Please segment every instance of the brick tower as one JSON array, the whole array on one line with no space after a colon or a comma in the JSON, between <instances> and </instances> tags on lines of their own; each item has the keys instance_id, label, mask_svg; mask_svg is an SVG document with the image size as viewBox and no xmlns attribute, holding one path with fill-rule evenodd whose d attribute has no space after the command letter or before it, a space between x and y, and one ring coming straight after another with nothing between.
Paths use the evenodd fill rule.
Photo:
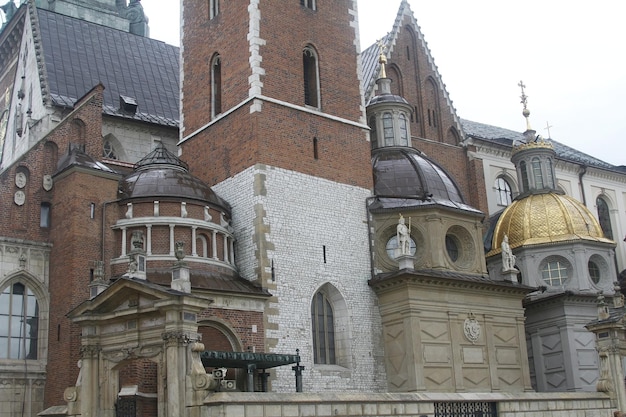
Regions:
<instances>
[{"instance_id":1,"label":"brick tower","mask_svg":"<svg viewBox=\"0 0 626 417\"><path fill-rule=\"evenodd\" d=\"M373 294L366 283L370 276L366 202L372 187L369 137L359 79L357 2L353 0L259 0L205 1L185 0L183 4L182 58L182 157L189 161L192 173L212 185L215 191L232 205L237 267L242 276L268 289L274 296L265 306L266 352L292 353L299 348L304 370L304 390L315 385L330 390L378 390L386 385L381 361L380 322ZM286 367L272 375L272 390L293 390L293 373Z\"/></svg>"}]
</instances>

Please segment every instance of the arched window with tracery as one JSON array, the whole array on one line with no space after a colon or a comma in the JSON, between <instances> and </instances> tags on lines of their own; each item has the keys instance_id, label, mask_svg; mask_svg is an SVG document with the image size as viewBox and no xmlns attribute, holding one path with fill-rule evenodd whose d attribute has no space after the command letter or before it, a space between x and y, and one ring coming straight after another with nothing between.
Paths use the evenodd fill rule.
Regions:
<instances>
[{"instance_id":1,"label":"arched window with tracery","mask_svg":"<svg viewBox=\"0 0 626 417\"><path fill-rule=\"evenodd\" d=\"M211 114L213 118L222 113L222 81L221 58L219 54L216 54L211 61Z\"/></svg>"},{"instance_id":2,"label":"arched window with tracery","mask_svg":"<svg viewBox=\"0 0 626 417\"><path fill-rule=\"evenodd\" d=\"M510 184L505 177L501 175L496 178L494 185L494 189L496 190L497 200L497 204L500 206L507 206L511 204L512 200L512 188Z\"/></svg>"},{"instance_id":3,"label":"arched window with tracery","mask_svg":"<svg viewBox=\"0 0 626 417\"><path fill-rule=\"evenodd\" d=\"M21 282L16 282L4 288L0 296L0 359L37 359L39 319L39 303L32 290Z\"/></svg>"},{"instance_id":4,"label":"arched window with tracery","mask_svg":"<svg viewBox=\"0 0 626 417\"><path fill-rule=\"evenodd\" d=\"M313 47L308 46L303 49L303 70L304 92L304 99L305 105L317 108L320 108L320 91L319 68L318 57Z\"/></svg>"},{"instance_id":5,"label":"arched window with tracery","mask_svg":"<svg viewBox=\"0 0 626 417\"><path fill-rule=\"evenodd\" d=\"M603 232L605 236L609 239L613 239L612 225L611 223L609 206L605 199L600 195L596 200L596 204L598 215L598 219Z\"/></svg>"}]
</instances>

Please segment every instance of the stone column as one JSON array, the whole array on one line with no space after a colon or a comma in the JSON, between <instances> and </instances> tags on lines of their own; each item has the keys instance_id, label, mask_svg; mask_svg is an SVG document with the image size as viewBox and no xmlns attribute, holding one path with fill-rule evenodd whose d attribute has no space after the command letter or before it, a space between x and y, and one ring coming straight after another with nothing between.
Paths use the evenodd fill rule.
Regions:
<instances>
[{"instance_id":1,"label":"stone column","mask_svg":"<svg viewBox=\"0 0 626 417\"><path fill-rule=\"evenodd\" d=\"M169 225L170 233L170 240L169 238L170 246L170 256L174 256L175 254L175 237L174 230L175 226L173 225Z\"/></svg>"},{"instance_id":2,"label":"stone column","mask_svg":"<svg viewBox=\"0 0 626 417\"><path fill-rule=\"evenodd\" d=\"M212 233L212 255L213 259L218 259L217 250L217 231L213 230Z\"/></svg>"},{"instance_id":3,"label":"stone column","mask_svg":"<svg viewBox=\"0 0 626 417\"><path fill-rule=\"evenodd\" d=\"M147 256L152 255L152 246L151 235L152 225L146 225L146 254L149 255Z\"/></svg>"},{"instance_id":4,"label":"stone column","mask_svg":"<svg viewBox=\"0 0 626 417\"><path fill-rule=\"evenodd\" d=\"M126 255L126 238L127 240L126 232L126 227L122 227L121 229L122 233L121 244L121 257L127 256Z\"/></svg>"},{"instance_id":5,"label":"stone column","mask_svg":"<svg viewBox=\"0 0 626 417\"><path fill-rule=\"evenodd\" d=\"M192 226L192 254L190 254L194 257L196 257L198 256L197 251L197 245L196 241L197 237L197 228L196 226Z\"/></svg>"},{"instance_id":6,"label":"stone column","mask_svg":"<svg viewBox=\"0 0 626 417\"><path fill-rule=\"evenodd\" d=\"M183 331L166 331L162 336L164 343L166 371L167 394L166 403L167 417L185 417L185 390L186 372L187 368L186 363L186 345L189 341L189 337Z\"/></svg>"},{"instance_id":7,"label":"stone column","mask_svg":"<svg viewBox=\"0 0 626 417\"><path fill-rule=\"evenodd\" d=\"M79 374L76 385L78 389L79 393L80 408L82 417L96 417L100 408L100 390L99 385L100 381L99 372L99 347L95 345L83 345L80 350L81 356L81 364Z\"/></svg>"}]
</instances>

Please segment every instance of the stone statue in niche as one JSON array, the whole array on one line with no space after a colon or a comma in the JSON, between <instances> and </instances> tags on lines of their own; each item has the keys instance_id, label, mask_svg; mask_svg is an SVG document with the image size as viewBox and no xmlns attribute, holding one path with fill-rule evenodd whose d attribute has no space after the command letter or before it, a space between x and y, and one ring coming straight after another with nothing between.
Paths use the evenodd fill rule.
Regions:
<instances>
[{"instance_id":1,"label":"stone statue in niche","mask_svg":"<svg viewBox=\"0 0 626 417\"><path fill-rule=\"evenodd\" d=\"M502 265L503 263L502 270L507 271L513 270L516 262L516 256L513 254L509 244L508 236L505 234L501 245L502 259Z\"/></svg>"},{"instance_id":2,"label":"stone statue in niche","mask_svg":"<svg viewBox=\"0 0 626 417\"><path fill-rule=\"evenodd\" d=\"M136 251L143 250L144 242L143 232L139 231L134 231L131 236L131 249L132 251Z\"/></svg>"},{"instance_id":3,"label":"stone statue in niche","mask_svg":"<svg viewBox=\"0 0 626 417\"><path fill-rule=\"evenodd\" d=\"M176 258L179 262L183 260L185 256L184 249L184 242L179 241L175 243L175 256Z\"/></svg>"},{"instance_id":4,"label":"stone statue in niche","mask_svg":"<svg viewBox=\"0 0 626 417\"><path fill-rule=\"evenodd\" d=\"M404 217L400 213L400 215L397 227L397 239L399 251L400 255L410 255L410 221L408 226L406 225Z\"/></svg>"}]
</instances>

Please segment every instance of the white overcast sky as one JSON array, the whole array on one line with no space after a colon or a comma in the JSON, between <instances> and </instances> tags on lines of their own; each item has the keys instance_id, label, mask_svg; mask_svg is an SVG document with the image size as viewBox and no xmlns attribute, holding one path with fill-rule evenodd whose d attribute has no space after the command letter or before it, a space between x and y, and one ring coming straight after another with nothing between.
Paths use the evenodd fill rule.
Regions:
<instances>
[{"instance_id":1,"label":"white overcast sky","mask_svg":"<svg viewBox=\"0 0 626 417\"><path fill-rule=\"evenodd\" d=\"M540 134L547 136L546 123L550 124L550 136L556 140L615 165L626 165L626 22L626 0L597 0L593 2L578 0L528 0L520 2L505 0L408 0L426 40L459 116L466 119L519 131L525 130L525 122L521 113L519 81L523 80L526 86L532 127ZM392 29L401 0L358 0L361 43L362 50ZM179 7L164 7L163 0L143 0L142 5L150 20L151 37L179 45Z\"/></svg>"}]
</instances>

